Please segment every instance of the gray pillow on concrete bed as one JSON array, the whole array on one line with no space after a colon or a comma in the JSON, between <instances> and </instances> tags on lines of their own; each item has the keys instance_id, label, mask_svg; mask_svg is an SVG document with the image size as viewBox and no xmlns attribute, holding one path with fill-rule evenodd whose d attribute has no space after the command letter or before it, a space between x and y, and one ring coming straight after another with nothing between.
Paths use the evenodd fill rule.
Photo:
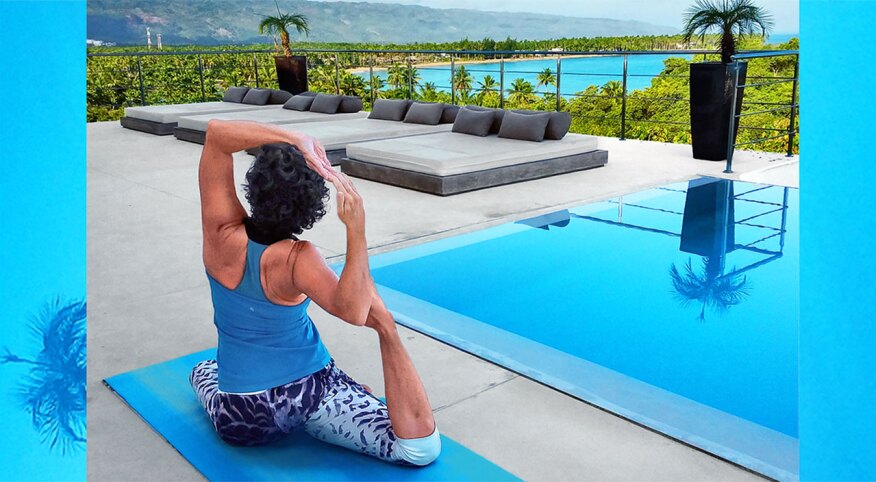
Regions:
<instances>
[{"instance_id":1,"label":"gray pillow on concrete bed","mask_svg":"<svg viewBox=\"0 0 876 482\"><path fill-rule=\"evenodd\" d=\"M553 140L561 140L569 131L571 124L571 115L567 112L548 112L550 115L550 119L546 128L544 139ZM514 112L527 115L546 113L542 111L524 110L515 110L511 112Z\"/></svg>"},{"instance_id":2,"label":"gray pillow on concrete bed","mask_svg":"<svg viewBox=\"0 0 876 482\"><path fill-rule=\"evenodd\" d=\"M244 86L242 87L229 87L226 91L223 97L223 101L228 102L241 103L249 88Z\"/></svg>"},{"instance_id":3,"label":"gray pillow on concrete bed","mask_svg":"<svg viewBox=\"0 0 876 482\"><path fill-rule=\"evenodd\" d=\"M453 124L451 131L457 133L469 134L484 137L490 133L491 126L494 120L494 113L491 111L478 110L467 108L460 109Z\"/></svg>"},{"instance_id":4,"label":"gray pillow on concrete bed","mask_svg":"<svg viewBox=\"0 0 876 482\"><path fill-rule=\"evenodd\" d=\"M444 105L441 103L424 103L414 102L408 109L403 121L406 123L411 123L431 125L438 125L441 119L444 109Z\"/></svg>"},{"instance_id":5,"label":"gray pillow on concrete bed","mask_svg":"<svg viewBox=\"0 0 876 482\"><path fill-rule=\"evenodd\" d=\"M361 111L363 107L363 102L361 98L357 96L352 96L344 95L337 110L338 113L355 113Z\"/></svg>"},{"instance_id":6,"label":"gray pillow on concrete bed","mask_svg":"<svg viewBox=\"0 0 876 482\"><path fill-rule=\"evenodd\" d=\"M315 112L329 114L335 114L338 110L342 99L341 96L318 93L314 99L310 107L310 112Z\"/></svg>"},{"instance_id":7,"label":"gray pillow on concrete bed","mask_svg":"<svg viewBox=\"0 0 876 482\"><path fill-rule=\"evenodd\" d=\"M271 94L271 89L266 89L250 88L246 93L242 101L243 104L258 105L263 105L267 104Z\"/></svg>"},{"instance_id":8,"label":"gray pillow on concrete bed","mask_svg":"<svg viewBox=\"0 0 876 482\"><path fill-rule=\"evenodd\" d=\"M550 119L550 113L546 112L542 113L524 114L512 111L509 111L504 114L498 137L529 141L540 142L544 139L546 128Z\"/></svg>"},{"instance_id":9,"label":"gray pillow on concrete bed","mask_svg":"<svg viewBox=\"0 0 876 482\"><path fill-rule=\"evenodd\" d=\"M291 98L292 94L286 91L275 89L271 89L271 93L267 104L283 104Z\"/></svg>"},{"instance_id":10,"label":"gray pillow on concrete bed","mask_svg":"<svg viewBox=\"0 0 876 482\"><path fill-rule=\"evenodd\" d=\"M371 113L368 117L370 119L401 121L404 119L411 101L399 99L377 99L373 105Z\"/></svg>"},{"instance_id":11,"label":"gray pillow on concrete bed","mask_svg":"<svg viewBox=\"0 0 876 482\"><path fill-rule=\"evenodd\" d=\"M455 120L460 108L459 106L450 104L444 104L444 107L441 118L439 123L443 124L450 123L452 124Z\"/></svg>"},{"instance_id":12,"label":"gray pillow on concrete bed","mask_svg":"<svg viewBox=\"0 0 876 482\"><path fill-rule=\"evenodd\" d=\"M497 134L500 129L503 117L506 111L501 109L489 108L482 107L478 106L470 105L471 106L466 106L466 108L477 111L488 111L494 113L494 118L489 132L492 134Z\"/></svg>"},{"instance_id":13,"label":"gray pillow on concrete bed","mask_svg":"<svg viewBox=\"0 0 876 482\"><path fill-rule=\"evenodd\" d=\"M308 111L310 108L316 96L295 95L285 102L283 106L284 109L300 111Z\"/></svg>"}]
</instances>

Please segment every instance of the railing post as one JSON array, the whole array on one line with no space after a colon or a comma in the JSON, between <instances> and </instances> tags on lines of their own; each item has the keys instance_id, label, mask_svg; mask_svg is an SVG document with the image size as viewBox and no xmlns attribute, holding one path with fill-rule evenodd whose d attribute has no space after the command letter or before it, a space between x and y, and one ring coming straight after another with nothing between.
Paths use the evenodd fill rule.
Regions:
<instances>
[{"instance_id":1,"label":"railing post","mask_svg":"<svg viewBox=\"0 0 876 482\"><path fill-rule=\"evenodd\" d=\"M200 82L200 86L202 98L202 102L206 100L205 91L204 78L204 74L203 63L201 55L198 55L199 74Z\"/></svg>"},{"instance_id":2,"label":"railing post","mask_svg":"<svg viewBox=\"0 0 876 482\"><path fill-rule=\"evenodd\" d=\"M145 100L145 88L142 70L142 57L137 55L138 79L139 79L140 97L141 105L146 105Z\"/></svg>"},{"instance_id":3,"label":"railing post","mask_svg":"<svg viewBox=\"0 0 876 482\"><path fill-rule=\"evenodd\" d=\"M372 52L369 57L369 71L370 93L370 100L373 108L373 105L375 100L374 85L374 74L373 69L374 59L374 55Z\"/></svg>"},{"instance_id":4,"label":"railing post","mask_svg":"<svg viewBox=\"0 0 876 482\"><path fill-rule=\"evenodd\" d=\"M341 52L337 51L334 58L335 62L335 79L336 95L340 95L340 82L339 69L340 53Z\"/></svg>"},{"instance_id":5,"label":"railing post","mask_svg":"<svg viewBox=\"0 0 876 482\"><path fill-rule=\"evenodd\" d=\"M556 111L560 111L561 109L561 58L558 54L556 64L557 71L556 82Z\"/></svg>"},{"instance_id":6,"label":"railing post","mask_svg":"<svg viewBox=\"0 0 876 482\"><path fill-rule=\"evenodd\" d=\"M254 52L253 55L253 65L255 77L256 88L260 88L260 82L258 69L257 56Z\"/></svg>"},{"instance_id":7,"label":"railing post","mask_svg":"<svg viewBox=\"0 0 876 482\"><path fill-rule=\"evenodd\" d=\"M504 109L504 91L505 93L504 84L504 76L505 72L504 65L504 57L500 59L500 103L499 107Z\"/></svg>"},{"instance_id":8,"label":"railing post","mask_svg":"<svg viewBox=\"0 0 876 482\"><path fill-rule=\"evenodd\" d=\"M451 102L454 106L456 104L456 100L455 69L455 59L451 53L451 73L450 77L451 85Z\"/></svg>"},{"instance_id":9,"label":"railing post","mask_svg":"<svg viewBox=\"0 0 876 482\"><path fill-rule=\"evenodd\" d=\"M793 155L793 142L795 134L795 127L796 105L797 102L796 95L798 83L799 69L799 55L795 55L794 79L792 83L791 105L790 110L790 117L788 134L787 155L789 157Z\"/></svg>"},{"instance_id":10,"label":"railing post","mask_svg":"<svg viewBox=\"0 0 876 482\"><path fill-rule=\"evenodd\" d=\"M623 55L623 67L622 90L622 100L621 125L620 140L625 140L626 126L626 115L627 93L628 67L628 55Z\"/></svg>"},{"instance_id":11,"label":"railing post","mask_svg":"<svg viewBox=\"0 0 876 482\"><path fill-rule=\"evenodd\" d=\"M411 61L410 54L408 54L406 63L407 67L407 72L406 72L408 83L408 97L407 95L408 100L413 99L413 73Z\"/></svg>"},{"instance_id":12,"label":"railing post","mask_svg":"<svg viewBox=\"0 0 876 482\"><path fill-rule=\"evenodd\" d=\"M735 149L735 140L734 136L736 119L736 103L738 91L739 69L739 65L738 61L734 59L730 65L732 70L731 79L731 86L732 92L731 96L729 125L728 130L728 141L726 167L723 172L728 174L732 172L732 160Z\"/></svg>"}]
</instances>

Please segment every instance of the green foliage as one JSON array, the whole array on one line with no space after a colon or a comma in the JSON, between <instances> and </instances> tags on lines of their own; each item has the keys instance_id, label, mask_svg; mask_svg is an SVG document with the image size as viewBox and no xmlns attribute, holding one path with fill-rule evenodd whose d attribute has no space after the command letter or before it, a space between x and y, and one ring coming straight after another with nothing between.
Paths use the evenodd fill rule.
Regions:
<instances>
[{"instance_id":1,"label":"green foliage","mask_svg":"<svg viewBox=\"0 0 876 482\"><path fill-rule=\"evenodd\" d=\"M685 25L683 29L684 40L689 42L692 38L698 36L703 37L711 31L717 31L721 36L721 48L722 62L731 63L731 56L736 53L737 37L756 34L759 30L762 37L766 36L772 27L773 23L770 15L760 7L756 6L752 0L698 0L688 10L684 18Z\"/></svg>"},{"instance_id":2,"label":"green foliage","mask_svg":"<svg viewBox=\"0 0 876 482\"><path fill-rule=\"evenodd\" d=\"M164 104L219 100L228 86L243 85L277 88L274 56L271 52L218 54L195 54L130 57L92 56L87 59L87 121L115 120L123 116L123 107L144 104ZM434 54L414 54L400 58L398 53L371 53L342 52L308 53L309 87L311 91L362 96L366 109L370 109L372 98L411 98L424 101L449 103L453 100L448 87L422 82L417 64L428 62L448 62L449 58ZM660 75L653 78L648 88L626 93L626 138L678 143L690 143L689 110L689 62L682 58L668 58ZM460 105L473 104L496 107L554 110L557 106L555 94L556 74L548 69L538 74L536 86L522 79L506 80L506 92L501 92L496 78L490 75L477 82L464 64L457 63L453 80L456 91L455 102ZM571 132L620 137L623 87L619 81L611 81L560 99L560 108L573 114ZM743 117L738 143L787 133L789 125L788 109ZM790 104L792 83L786 82L746 89L744 109L749 112L771 108L771 104ZM440 50L450 46L463 49L551 49L554 41L484 40L444 44L418 44L413 47ZM795 58L787 56L750 60L748 70L749 81L794 77ZM568 39L575 48L629 44L633 48L665 41L663 37L620 38L609 39ZM750 146L758 150L785 152L787 135ZM764 48L761 38L746 38L739 46L747 49ZM367 49L373 45L317 45L325 49ZM788 43L770 47L785 50L798 50L800 41L793 39ZM387 69L369 81L368 68ZM129 51L118 47L93 50L108 53ZM718 60L718 55L697 56L696 60ZM797 153L799 136L795 136L793 151ZM706 36L705 42L716 42L718 37ZM381 48L413 48L409 45ZM232 47L222 48L233 51L245 50ZM315 47L298 43L298 47ZM488 56L471 56L474 60Z\"/></svg>"}]
</instances>

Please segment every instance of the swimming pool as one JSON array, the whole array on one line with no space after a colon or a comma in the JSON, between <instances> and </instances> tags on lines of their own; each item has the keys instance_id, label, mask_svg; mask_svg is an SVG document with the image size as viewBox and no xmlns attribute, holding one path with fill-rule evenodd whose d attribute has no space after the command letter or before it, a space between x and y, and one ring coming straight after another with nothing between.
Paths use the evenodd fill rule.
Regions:
<instances>
[{"instance_id":1,"label":"swimming pool","mask_svg":"<svg viewBox=\"0 0 876 482\"><path fill-rule=\"evenodd\" d=\"M373 277L391 309L401 323L670 436L780 481L797 479L797 377L799 229L798 191L788 188L704 178L653 189L371 257Z\"/></svg>"}]
</instances>

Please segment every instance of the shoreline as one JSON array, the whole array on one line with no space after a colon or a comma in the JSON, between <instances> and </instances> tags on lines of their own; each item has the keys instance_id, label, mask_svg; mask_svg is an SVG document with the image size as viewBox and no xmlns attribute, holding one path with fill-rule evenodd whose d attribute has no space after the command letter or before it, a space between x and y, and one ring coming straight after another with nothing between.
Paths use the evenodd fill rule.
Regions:
<instances>
[{"instance_id":1,"label":"shoreline","mask_svg":"<svg viewBox=\"0 0 876 482\"><path fill-rule=\"evenodd\" d=\"M455 61L454 65L473 65L489 63L497 63L502 59L480 59L478 60ZM452 62L424 62L412 64L412 67L423 68L450 66ZM518 57L506 58L504 62L515 62L528 61L554 57L545 55L540 57ZM601 57L606 57L606 55L578 54L576 55L566 55L562 58L578 58ZM369 71L369 67L357 67L344 70L352 74L364 73ZM375 70L388 70L387 66L375 66ZM622 53L617 54L622 56ZM560 51L558 54L562 54Z\"/></svg>"}]
</instances>

